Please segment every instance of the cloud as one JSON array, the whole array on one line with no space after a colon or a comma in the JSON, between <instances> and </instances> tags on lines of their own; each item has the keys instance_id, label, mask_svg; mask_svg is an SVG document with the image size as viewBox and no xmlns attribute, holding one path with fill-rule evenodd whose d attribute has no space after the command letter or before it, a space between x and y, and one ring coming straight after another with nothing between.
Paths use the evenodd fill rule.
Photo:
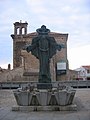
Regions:
<instances>
[{"instance_id":1,"label":"cloud","mask_svg":"<svg viewBox=\"0 0 90 120\"><path fill-rule=\"evenodd\" d=\"M84 65L90 65L90 57L88 53L89 50L90 52L90 45L86 45L84 46L73 48L70 49L69 47L68 51L68 55L69 65L71 69L79 68L80 66L81 64L81 66Z\"/></svg>"},{"instance_id":2,"label":"cloud","mask_svg":"<svg viewBox=\"0 0 90 120\"><path fill-rule=\"evenodd\" d=\"M0 6L0 28L0 41L1 45L0 47L3 46L3 47L8 45L9 43L10 47L10 49L8 46L9 52L11 47L10 40L11 40L10 35L11 33L12 35L14 27L13 24L14 22L22 20L23 21L27 21L29 24L27 28L31 30L29 32L35 31L35 30L43 24L44 24L53 32L65 33L69 33L68 43L68 47L70 50L74 48L78 48L83 45L83 46L88 45L90 44L90 21L89 23L90 18L89 5L87 5L87 0L62 0L64 1L59 0L55 1L55 0L18 0L1 0L0 3L1 3ZM11 55L7 53L7 56L3 55L5 56L4 59L7 57L11 57ZM6 42L6 45L3 44ZM2 54L1 52L0 54Z\"/></svg>"},{"instance_id":3,"label":"cloud","mask_svg":"<svg viewBox=\"0 0 90 120\"><path fill-rule=\"evenodd\" d=\"M46 11L45 6L44 8L44 4L42 0L26 0L27 4L29 5L31 10L33 11L31 12L38 13L45 13Z\"/></svg>"}]
</instances>

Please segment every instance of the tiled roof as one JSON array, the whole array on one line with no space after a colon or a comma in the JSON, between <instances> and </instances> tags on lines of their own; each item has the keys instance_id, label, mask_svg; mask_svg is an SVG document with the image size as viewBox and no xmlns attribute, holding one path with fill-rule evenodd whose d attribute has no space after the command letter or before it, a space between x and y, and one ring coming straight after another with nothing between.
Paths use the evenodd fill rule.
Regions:
<instances>
[{"instance_id":1,"label":"tiled roof","mask_svg":"<svg viewBox=\"0 0 90 120\"><path fill-rule=\"evenodd\" d=\"M86 65L88 66L81 66L84 67L86 69L90 69L90 65Z\"/></svg>"}]
</instances>

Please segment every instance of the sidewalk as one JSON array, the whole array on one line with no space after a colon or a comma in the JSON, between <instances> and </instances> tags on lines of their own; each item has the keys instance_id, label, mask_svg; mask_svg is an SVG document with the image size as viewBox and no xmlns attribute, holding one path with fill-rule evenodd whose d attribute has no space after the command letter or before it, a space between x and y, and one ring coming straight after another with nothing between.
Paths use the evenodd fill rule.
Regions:
<instances>
[{"instance_id":1,"label":"sidewalk","mask_svg":"<svg viewBox=\"0 0 90 120\"><path fill-rule=\"evenodd\" d=\"M17 104L16 103L16 102L14 98L12 90L0 90L0 120L90 120L90 88L88 89L77 89L76 95L75 96L74 103L77 104L78 108L78 110L76 111L70 112L72 111L62 111L64 112L60 111L50 112L46 111L40 112L15 112L11 110L12 106Z\"/></svg>"}]
</instances>

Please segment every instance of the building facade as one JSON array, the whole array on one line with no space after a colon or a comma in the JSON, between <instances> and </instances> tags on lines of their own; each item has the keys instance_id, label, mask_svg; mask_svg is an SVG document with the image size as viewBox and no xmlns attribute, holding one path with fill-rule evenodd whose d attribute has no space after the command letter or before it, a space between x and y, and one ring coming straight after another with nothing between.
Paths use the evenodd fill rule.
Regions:
<instances>
[{"instance_id":1,"label":"building facade","mask_svg":"<svg viewBox=\"0 0 90 120\"><path fill-rule=\"evenodd\" d=\"M38 76L39 68L39 63L38 59L37 59L32 55L30 54L32 53L28 53L22 48L26 45L31 44L32 40L32 38L37 36L37 33L35 32L31 33L27 33L27 28L28 24L27 22L23 23L21 21L19 22L15 22L14 25L14 34L11 35L11 36L13 40L13 66L14 70L15 68L23 66L24 69L23 74L23 75L28 77L30 78L32 76ZM62 51L57 51L57 54L52 57L50 61L50 62L51 77L53 81L60 80L64 79L65 80L67 79L68 69L69 69L68 65L67 54L67 44L68 34L57 33L55 32L50 32L49 35L50 36L54 37L57 43L60 44L64 44L65 46L66 47L61 50Z\"/></svg>"},{"instance_id":2,"label":"building facade","mask_svg":"<svg viewBox=\"0 0 90 120\"><path fill-rule=\"evenodd\" d=\"M82 66L74 71L77 71L78 75L76 79L81 80L90 80L90 66L89 65L85 66Z\"/></svg>"}]
</instances>

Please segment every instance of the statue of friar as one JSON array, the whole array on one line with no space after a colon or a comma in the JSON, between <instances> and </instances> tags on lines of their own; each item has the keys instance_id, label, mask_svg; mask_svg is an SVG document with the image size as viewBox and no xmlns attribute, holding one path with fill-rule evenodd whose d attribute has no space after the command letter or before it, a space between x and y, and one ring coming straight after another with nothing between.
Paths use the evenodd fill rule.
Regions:
<instances>
[{"instance_id":1,"label":"statue of friar","mask_svg":"<svg viewBox=\"0 0 90 120\"><path fill-rule=\"evenodd\" d=\"M57 44L54 38L54 37L49 36L50 30L45 27L47 26L43 25L42 24L41 28L37 29L36 31L38 34L36 38L35 36L32 40L32 41L31 45L26 46L25 49L27 52L31 52L32 56L33 54L38 60L39 58L39 83L49 83L51 82L50 69L50 57L51 59L53 55L55 55L57 50L59 50L60 52L61 48L64 48L64 45L60 44L62 45Z\"/></svg>"}]
</instances>

